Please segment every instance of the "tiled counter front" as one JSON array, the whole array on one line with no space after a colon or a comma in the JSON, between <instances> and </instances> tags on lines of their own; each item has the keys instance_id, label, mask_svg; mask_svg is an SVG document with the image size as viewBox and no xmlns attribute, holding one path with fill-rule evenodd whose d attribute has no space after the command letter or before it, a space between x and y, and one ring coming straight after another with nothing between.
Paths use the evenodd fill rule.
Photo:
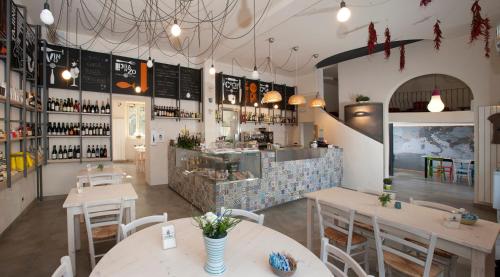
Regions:
<instances>
[{"instance_id":1,"label":"tiled counter front","mask_svg":"<svg viewBox=\"0 0 500 277\"><path fill-rule=\"evenodd\" d=\"M250 210L258 210L295 200L300 199L304 193L339 186L342 180L342 149L321 149L322 153L321 158L279 162L275 162L275 152L269 151L261 151L262 178L258 179L234 182L219 182L215 183L204 178L196 176L187 176L175 169L175 148L171 148L169 155L169 186L204 212L218 210L222 207L235 208Z\"/></svg>"}]
</instances>

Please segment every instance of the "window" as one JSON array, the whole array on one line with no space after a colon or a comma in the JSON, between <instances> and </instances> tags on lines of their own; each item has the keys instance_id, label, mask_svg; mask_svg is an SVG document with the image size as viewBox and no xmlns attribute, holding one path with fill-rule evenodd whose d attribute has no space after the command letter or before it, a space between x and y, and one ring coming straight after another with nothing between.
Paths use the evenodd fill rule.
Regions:
<instances>
[{"instance_id":1,"label":"window","mask_svg":"<svg viewBox=\"0 0 500 277\"><path fill-rule=\"evenodd\" d=\"M133 137L141 136L144 137L145 133L145 105L142 103L127 103L127 108L128 130L128 136Z\"/></svg>"}]
</instances>

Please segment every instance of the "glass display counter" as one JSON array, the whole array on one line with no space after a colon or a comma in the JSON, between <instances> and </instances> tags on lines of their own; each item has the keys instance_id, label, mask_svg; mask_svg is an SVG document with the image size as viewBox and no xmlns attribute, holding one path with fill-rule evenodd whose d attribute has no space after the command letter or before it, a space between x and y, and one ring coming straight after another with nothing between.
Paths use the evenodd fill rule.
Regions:
<instances>
[{"instance_id":1,"label":"glass display counter","mask_svg":"<svg viewBox=\"0 0 500 277\"><path fill-rule=\"evenodd\" d=\"M175 164L176 170L180 170L186 175L192 174L206 178L214 182L224 182L241 181L261 178L261 155L260 151L238 151L234 150L220 151L203 151L191 150L179 148L175 148Z\"/></svg>"}]
</instances>

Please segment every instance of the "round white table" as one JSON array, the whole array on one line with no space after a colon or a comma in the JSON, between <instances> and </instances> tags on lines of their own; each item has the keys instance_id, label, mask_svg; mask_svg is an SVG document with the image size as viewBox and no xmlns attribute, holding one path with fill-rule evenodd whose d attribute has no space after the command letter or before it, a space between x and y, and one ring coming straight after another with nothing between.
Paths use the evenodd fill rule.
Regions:
<instances>
[{"instance_id":1,"label":"round white table","mask_svg":"<svg viewBox=\"0 0 500 277\"><path fill-rule=\"evenodd\" d=\"M151 226L133 234L112 248L98 263L90 275L94 277L111 276L118 276L122 277L131 276L197 276L211 276L204 271L204 266L206 255L201 230L194 226L194 222L190 217ZM268 263L269 254L273 251L283 251L292 255L298 262L298 268L294 277L309 276L321 277L326 276L333 276L319 258L298 242L272 229L247 221L243 221L229 233L225 251L226 272L221 276L247 276L251 277L274 276ZM177 248L162 250L161 226L171 224L175 226Z\"/></svg>"}]
</instances>

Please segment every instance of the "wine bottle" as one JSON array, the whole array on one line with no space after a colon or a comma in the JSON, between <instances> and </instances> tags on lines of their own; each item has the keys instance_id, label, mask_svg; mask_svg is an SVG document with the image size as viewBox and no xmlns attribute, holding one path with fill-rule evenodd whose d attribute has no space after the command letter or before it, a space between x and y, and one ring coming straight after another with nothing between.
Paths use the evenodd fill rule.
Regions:
<instances>
[{"instance_id":1,"label":"wine bottle","mask_svg":"<svg viewBox=\"0 0 500 277\"><path fill-rule=\"evenodd\" d=\"M52 151L52 159L55 160L57 159L57 152L56 147L54 144Z\"/></svg>"},{"instance_id":2,"label":"wine bottle","mask_svg":"<svg viewBox=\"0 0 500 277\"><path fill-rule=\"evenodd\" d=\"M111 112L111 108L109 103L109 99L108 98L107 103L105 108L106 114L110 114Z\"/></svg>"},{"instance_id":3,"label":"wine bottle","mask_svg":"<svg viewBox=\"0 0 500 277\"><path fill-rule=\"evenodd\" d=\"M88 145L87 152L86 154L87 158L91 158L91 152L90 145Z\"/></svg>"}]
</instances>

